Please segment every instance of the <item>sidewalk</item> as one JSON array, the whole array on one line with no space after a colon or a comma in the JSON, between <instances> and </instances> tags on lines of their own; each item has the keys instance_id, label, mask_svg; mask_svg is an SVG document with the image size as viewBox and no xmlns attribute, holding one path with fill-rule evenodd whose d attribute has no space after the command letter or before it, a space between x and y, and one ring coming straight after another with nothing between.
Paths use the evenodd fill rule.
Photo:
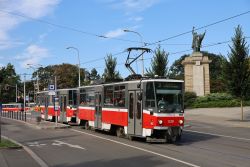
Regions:
<instances>
[{"instance_id":1,"label":"sidewalk","mask_svg":"<svg viewBox=\"0 0 250 167\"><path fill-rule=\"evenodd\" d=\"M243 111L244 119L245 120L241 121L241 108L239 107L234 107L230 108L206 108L190 109L186 109L185 112L185 118L188 125L189 121L195 120L196 121L208 123L213 124L218 124L223 125L229 127L241 127L250 128L250 107L244 107Z\"/></svg>"},{"instance_id":2,"label":"sidewalk","mask_svg":"<svg viewBox=\"0 0 250 167\"><path fill-rule=\"evenodd\" d=\"M19 167L17 166L24 167L40 167L40 166L25 150L21 148L22 149L0 149L0 166L3 167Z\"/></svg>"}]
</instances>

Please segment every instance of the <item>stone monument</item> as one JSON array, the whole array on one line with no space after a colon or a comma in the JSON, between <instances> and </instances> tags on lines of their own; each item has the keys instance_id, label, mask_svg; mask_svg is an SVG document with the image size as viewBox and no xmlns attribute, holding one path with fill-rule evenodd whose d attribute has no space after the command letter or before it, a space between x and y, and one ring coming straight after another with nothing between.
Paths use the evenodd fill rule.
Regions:
<instances>
[{"instance_id":1,"label":"stone monument","mask_svg":"<svg viewBox=\"0 0 250 167\"><path fill-rule=\"evenodd\" d=\"M210 84L209 67L209 63L211 63L211 59L210 61L207 56L203 56L205 55L200 51L202 41L205 35L206 31L202 34L197 34L197 32L194 32L194 26L192 32L193 36L193 40L192 45L193 52L191 56L187 57L182 61L182 65L184 65L184 71L185 91L188 92L195 92L197 96L203 96L210 93Z\"/></svg>"}]
</instances>

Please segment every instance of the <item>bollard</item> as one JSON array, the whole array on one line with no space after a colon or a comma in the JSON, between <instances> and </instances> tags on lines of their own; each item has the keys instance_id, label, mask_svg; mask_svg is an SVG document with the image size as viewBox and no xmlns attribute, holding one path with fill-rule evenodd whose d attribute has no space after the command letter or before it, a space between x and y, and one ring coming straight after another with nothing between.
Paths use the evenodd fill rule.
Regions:
<instances>
[{"instance_id":1,"label":"bollard","mask_svg":"<svg viewBox=\"0 0 250 167\"><path fill-rule=\"evenodd\" d=\"M26 121L26 111L25 113L25 123Z\"/></svg>"}]
</instances>

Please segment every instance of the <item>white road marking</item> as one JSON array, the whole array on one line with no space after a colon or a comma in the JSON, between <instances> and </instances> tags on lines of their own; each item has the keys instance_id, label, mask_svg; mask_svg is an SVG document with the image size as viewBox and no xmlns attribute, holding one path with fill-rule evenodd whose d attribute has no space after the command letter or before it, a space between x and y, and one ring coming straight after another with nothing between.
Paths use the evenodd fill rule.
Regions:
<instances>
[{"instance_id":1,"label":"white road marking","mask_svg":"<svg viewBox=\"0 0 250 167\"><path fill-rule=\"evenodd\" d=\"M70 130L87 135L95 137L101 139L109 141L115 143L126 146L132 148L142 151L156 155L160 156L161 157L175 161L189 166L196 167L200 167L200 166L187 162L181 160L168 156L155 152L142 148L135 146L134 146L127 144L117 141L103 137L96 135L92 134L77 130L73 129Z\"/></svg>"},{"instance_id":2,"label":"white road marking","mask_svg":"<svg viewBox=\"0 0 250 167\"><path fill-rule=\"evenodd\" d=\"M37 147L46 146L48 144L43 144L41 143L40 145L40 143L36 141L34 142L27 142L27 145L31 147Z\"/></svg>"},{"instance_id":3,"label":"white road marking","mask_svg":"<svg viewBox=\"0 0 250 167\"><path fill-rule=\"evenodd\" d=\"M248 138L243 138L231 136L224 135L212 133L203 132L191 130L185 130L183 131L196 133L209 135L221 137L234 139L248 141L250 141L250 139Z\"/></svg>"},{"instance_id":4,"label":"white road marking","mask_svg":"<svg viewBox=\"0 0 250 167\"><path fill-rule=\"evenodd\" d=\"M81 147L82 146L70 144L62 141L57 140L53 140L57 143L52 143L52 145L58 145L56 146L67 145L68 147L75 148L85 150L85 148Z\"/></svg>"}]
</instances>

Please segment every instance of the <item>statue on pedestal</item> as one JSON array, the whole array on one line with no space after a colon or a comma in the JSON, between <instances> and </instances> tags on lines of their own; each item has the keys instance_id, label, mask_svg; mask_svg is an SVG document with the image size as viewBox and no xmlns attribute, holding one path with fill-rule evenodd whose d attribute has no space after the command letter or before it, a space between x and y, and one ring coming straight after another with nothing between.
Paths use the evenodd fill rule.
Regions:
<instances>
[{"instance_id":1,"label":"statue on pedestal","mask_svg":"<svg viewBox=\"0 0 250 167\"><path fill-rule=\"evenodd\" d=\"M194 32L195 27L194 26L192 31L193 37L192 48L194 52L200 52L201 44L206 32L206 30L203 34L199 34L196 32Z\"/></svg>"}]
</instances>

